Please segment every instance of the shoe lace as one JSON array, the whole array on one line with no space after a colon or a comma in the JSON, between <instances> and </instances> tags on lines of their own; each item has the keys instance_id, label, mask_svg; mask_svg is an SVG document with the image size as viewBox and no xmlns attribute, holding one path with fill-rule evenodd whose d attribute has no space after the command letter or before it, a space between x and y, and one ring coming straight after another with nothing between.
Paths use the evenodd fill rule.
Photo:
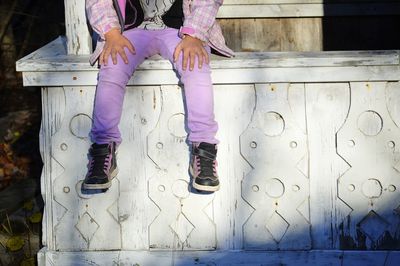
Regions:
<instances>
[{"instance_id":1,"label":"shoe lace","mask_svg":"<svg viewBox=\"0 0 400 266\"><path fill-rule=\"evenodd\" d=\"M215 161L206 157L196 156L196 163L199 170L200 168L200 171L201 175L206 176L213 176L215 172Z\"/></svg>"},{"instance_id":2,"label":"shoe lace","mask_svg":"<svg viewBox=\"0 0 400 266\"><path fill-rule=\"evenodd\" d=\"M96 155L91 155L89 166L89 171L90 175L102 175L105 173L107 173L109 165L110 165L111 158L111 154L100 154Z\"/></svg>"},{"instance_id":3,"label":"shoe lace","mask_svg":"<svg viewBox=\"0 0 400 266\"><path fill-rule=\"evenodd\" d=\"M196 165L199 170L199 175L204 176L216 176L216 168L217 162L215 159L216 151L214 145L206 143L201 143L200 145L195 147L194 149L195 159Z\"/></svg>"},{"instance_id":4,"label":"shoe lace","mask_svg":"<svg viewBox=\"0 0 400 266\"><path fill-rule=\"evenodd\" d=\"M109 162L110 162L110 156L108 155L106 156L96 156L91 159L90 166L90 170L89 170L91 174L95 175L99 174L103 174L107 171Z\"/></svg>"}]
</instances>

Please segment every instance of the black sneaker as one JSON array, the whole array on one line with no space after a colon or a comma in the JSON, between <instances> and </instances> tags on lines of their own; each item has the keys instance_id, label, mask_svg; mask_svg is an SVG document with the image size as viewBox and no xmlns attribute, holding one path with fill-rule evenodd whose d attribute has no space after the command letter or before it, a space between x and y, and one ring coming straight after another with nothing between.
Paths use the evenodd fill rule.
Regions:
<instances>
[{"instance_id":1,"label":"black sneaker","mask_svg":"<svg viewBox=\"0 0 400 266\"><path fill-rule=\"evenodd\" d=\"M83 189L106 189L110 187L112 178L116 176L118 171L117 166L116 160L115 151L116 144L114 142L107 144L99 144L93 143L89 151L89 159L88 172L83 183Z\"/></svg>"},{"instance_id":2,"label":"black sneaker","mask_svg":"<svg viewBox=\"0 0 400 266\"><path fill-rule=\"evenodd\" d=\"M216 159L217 149L216 145L203 142L199 144L193 144L192 149L192 158L190 167L190 171L193 177L193 181L192 184L194 188L200 191L204 191L213 192L219 190L220 185L219 180L217 173L217 163Z\"/></svg>"}]
</instances>

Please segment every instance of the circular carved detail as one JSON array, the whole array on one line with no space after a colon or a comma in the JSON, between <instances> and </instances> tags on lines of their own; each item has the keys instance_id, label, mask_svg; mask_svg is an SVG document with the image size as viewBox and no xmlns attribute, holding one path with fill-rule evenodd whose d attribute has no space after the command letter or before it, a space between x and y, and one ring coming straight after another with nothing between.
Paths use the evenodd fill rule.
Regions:
<instances>
[{"instance_id":1,"label":"circular carved detail","mask_svg":"<svg viewBox=\"0 0 400 266\"><path fill-rule=\"evenodd\" d=\"M70 191L70 187L66 186L64 187L63 188L63 192L65 193L69 193Z\"/></svg>"},{"instance_id":2,"label":"circular carved detail","mask_svg":"<svg viewBox=\"0 0 400 266\"><path fill-rule=\"evenodd\" d=\"M297 144L298 145L296 141L291 141L289 145L292 149L297 148Z\"/></svg>"},{"instance_id":3,"label":"circular carved detail","mask_svg":"<svg viewBox=\"0 0 400 266\"><path fill-rule=\"evenodd\" d=\"M277 178L273 178L266 181L266 193L269 197L274 198L278 198L282 196L284 194L285 188L284 184L278 179Z\"/></svg>"},{"instance_id":4,"label":"circular carved detail","mask_svg":"<svg viewBox=\"0 0 400 266\"><path fill-rule=\"evenodd\" d=\"M395 192L396 190L396 186L394 185L389 185L388 188L389 192Z\"/></svg>"},{"instance_id":5,"label":"circular carved detail","mask_svg":"<svg viewBox=\"0 0 400 266\"><path fill-rule=\"evenodd\" d=\"M354 184L351 184L348 186L348 190L352 192L355 190L355 185Z\"/></svg>"},{"instance_id":6,"label":"circular carved detail","mask_svg":"<svg viewBox=\"0 0 400 266\"><path fill-rule=\"evenodd\" d=\"M178 198L182 198L180 199L187 198L189 195L189 188L188 190L189 185L187 181L179 179L180 180L176 180L172 185L172 193Z\"/></svg>"},{"instance_id":7,"label":"circular carved detail","mask_svg":"<svg viewBox=\"0 0 400 266\"><path fill-rule=\"evenodd\" d=\"M257 148L257 143L254 141L253 140L250 144L250 147L254 149Z\"/></svg>"},{"instance_id":8,"label":"circular carved detail","mask_svg":"<svg viewBox=\"0 0 400 266\"><path fill-rule=\"evenodd\" d=\"M260 128L264 133L265 135L273 137L276 136L280 136L283 132L285 128L285 122L283 118L279 113L270 111L272 112L260 113L259 112L257 116L256 117L257 123Z\"/></svg>"},{"instance_id":9,"label":"circular carved detail","mask_svg":"<svg viewBox=\"0 0 400 266\"><path fill-rule=\"evenodd\" d=\"M172 115L168 120L168 129L173 136L180 138L184 138L187 136L187 132L185 130L185 117L183 113L179 113Z\"/></svg>"},{"instance_id":10,"label":"circular carved detail","mask_svg":"<svg viewBox=\"0 0 400 266\"><path fill-rule=\"evenodd\" d=\"M354 147L355 145L355 141L353 140L349 140L348 143L349 148L350 147Z\"/></svg>"},{"instance_id":11,"label":"circular carved detail","mask_svg":"<svg viewBox=\"0 0 400 266\"><path fill-rule=\"evenodd\" d=\"M253 184L252 189L254 192L258 192L259 190L259 186L255 185L254 186Z\"/></svg>"},{"instance_id":12,"label":"circular carved detail","mask_svg":"<svg viewBox=\"0 0 400 266\"><path fill-rule=\"evenodd\" d=\"M60 146L60 148L62 151L66 151L68 149L68 145L66 143L62 143Z\"/></svg>"},{"instance_id":13,"label":"circular carved detail","mask_svg":"<svg viewBox=\"0 0 400 266\"><path fill-rule=\"evenodd\" d=\"M363 183L362 186L362 194L368 198L378 198L381 196L382 192L382 186L379 180L375 179L369 179Z\"/></svg>"},{"instance_id":14,"label":"circular carved detail","mask_svg":"<svg viewBox=\"0 0 400 266\"><path fill-rule=\"evenodd\" d=\"M369 110L362 113L358 118L357 124L359 129L364 135L369 136L375 136L379 134L382 130L383 125L383 121L381 117L377 112Z\"/></svg>"},{"instance_id":15,"label":"circular carved detail","mask_svg":"<svg viewBox=\"0 0 400 266\"><path fill-rule=\"evenodd\" d=\"M292 188L293 191L296 192L300 190L300 186L296 185L293 185Z\"/></svg>"},{"instance_id":16,"label":"circular carved detail","mask_svg":"<svg viewBox=\"0 0 400 266\"><path fill-rule=\"evenodd\" d=\"M164 185L160 185L159 184L158 189L160 192L164 192L165 190L165 186Z\"/></svg>"},{"instance_id":17,"label":"circular carved detail","mask_svg":"<svg viewBox=\"0 0 400 266\"><path fill-rule=\"evenodd\" d=\"M388 141L387 146L392 149L395 148L395 142L393 141Z\"/></svg>"},{"instance_id":18,"label":"circular carved detail","mask_svg":"<svg viewBox=\"0 0 400 266\"><path fill-rule=\"evenodd\" d=\"M159 142L158 143L157 141L156 146L158 149L163 149L163 143Z\"/></svg>"},{"instance_id":19,"label":"circular carved detail","mask_svg":"<svg viewBox=\"0 0 400 266\"><path fill-rule=\"evenodd\" d=\"M74 116L71 120L69 126L71 133L76 137L82 139L88 138L89 133L91 129L92 124L92 120L91 119L88 115L82 113Z\"/></svg>"}]
</instances>

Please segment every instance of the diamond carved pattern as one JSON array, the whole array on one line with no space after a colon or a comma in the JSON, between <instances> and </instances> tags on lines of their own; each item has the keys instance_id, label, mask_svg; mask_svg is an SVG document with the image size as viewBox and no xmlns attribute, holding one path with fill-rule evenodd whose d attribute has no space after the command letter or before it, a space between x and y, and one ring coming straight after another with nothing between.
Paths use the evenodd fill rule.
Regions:
<instances>
[{"instance_id":1,"label":"diamond carved pattern","mask_svg":"<svg viewBox=\"0 0 400 266\"><path fill-rule=\"evenodd\" d=\"M86 242L90 242L90 241L94 235L97 231L99 227L98 223L86 212L85 212L82 217L78 220L78 222L75 226Z\"/></svg>"},{"instance_id":2,"label":"diamond carved pattern","mask_svg":"<svg viewBox=\"0 0 400 266\"><path fill-rule=\"evenodd\" d=\"M178 237L181 242L181 243L185 242L188 237L195 227L193 225L185 216L182 212L178 216L178 217L175 222L170 225L171 228L175 233Z\"/></svg>"},{"instance_id":3,"label":"diamond carved pattern","mask_svg":"<svg viewBox=\"0 0 400 266\"><path fill-rule=\"evenodd\" d=\"M309 204L310 206L309 199L308 197L307 199L302 202L297 208L296 210L309 222L310 222L310 209Z\"/></svg>"},{"instance_id":4,"label":"diamond carved pattern","mask_svg":"<svg viewBox=\"0 0 400 266\"><path fill-rule=\"evenodd\" d=\"M277 212L275 211L265 225L267 229L271 234L276 243L279 243L282 239L286 233L289 227L289 223Z\"/></svg>"},{"instance_id":5,"label":"diamond carved pattern","mask_svg":"<svg viewBox=\"0 0 400 266\"><path fill-rule=\"evenodd\" d=\"M390 224L387 222L375 212L374 211L370 211L362 220L359 225L360 229L374 242L378 240L384 233Z\"/></svg>"}]
</instances>

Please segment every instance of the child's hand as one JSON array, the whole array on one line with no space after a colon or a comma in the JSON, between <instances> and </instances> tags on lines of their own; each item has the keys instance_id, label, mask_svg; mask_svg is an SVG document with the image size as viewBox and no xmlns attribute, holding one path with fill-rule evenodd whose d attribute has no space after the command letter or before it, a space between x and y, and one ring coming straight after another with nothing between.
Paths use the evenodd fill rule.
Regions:
<instances>
[{"instance_id":1,"label":"child's hand","mask_svg":"<svg viewBox=\"0 0 400 266\"><path fill-rule=\"evenodd\" d=\"M126 47L133 54L135 54L135 49L131 42L127 38L121 34L119 29L113 29L105 34L105 45L99 59L101 64L107 65L108 59L111 54L112 60L114 65L117 64L117 53L121 56L126 65L128 63L128 59L125 52L124 48Z\"/></svg>"},{"instance_id":2,"label":"child's hand","mask_svg":"<svg viewBox=\"0 0 400 266\"><path fill-rule=\"evenodd\" d=\"M198 67L202 69L203 62L209 63L209 54L205 49L201 40L190 36L186 35L180 43L176 46L174 53L174 63L178 60L181 50L183 52L183 56L182 69L185 70L187 69L188 59L190 64L189 67L191 72L194 68L195 61L196 55L198 58Z\"/></svg>"}]
</instances>

